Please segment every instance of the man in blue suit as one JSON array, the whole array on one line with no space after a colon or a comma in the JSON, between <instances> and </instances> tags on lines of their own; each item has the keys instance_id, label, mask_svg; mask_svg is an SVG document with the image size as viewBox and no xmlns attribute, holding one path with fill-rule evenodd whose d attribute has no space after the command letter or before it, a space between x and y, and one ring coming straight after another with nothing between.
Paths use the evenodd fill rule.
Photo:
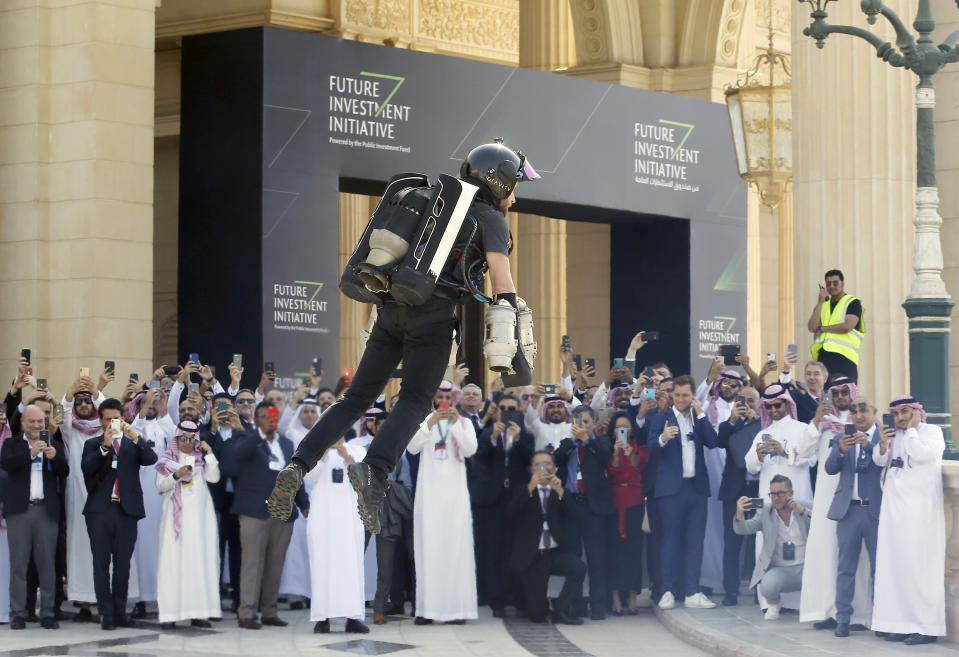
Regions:
<instances>
[{"instance_id":1,"label":"man in blue suit","mask_svg":"<svg viewBox=\"0 0 959 657\"><path fill-rule=\"evenodd\" d=\"M659 506L663 522L662 564L664 592L659 602L660 609L672 609L675 603L675 593L682 584L678 582L679 556L685 552L685 606L692 608L712 608L716 606L700 591L700 577L709 490L708 476L704 458L704 447L716 448L719 444L718 437L695 397L696 384L691 376L685 375L674 378L672 395L673 407L652 419L647 437L651 463L655 463L655 496Z\"/></svg>"},{"instance_id":2,"label":"man in blue suit","mask_svg":"<svg viewBox=\"0 0 959 657\"><path fill-rule=\"evenodd\" d=\"M863 542L866 546L870 561L871 571L875 573L877 535L882 495L880 477L882 469L873 462L872 452L879 443L880 433L875 422L876 409L868 399L860 396L850 405L851 419L856 431L848 431L833 443L831 451L824 466L825 471L832 475L839 473L840 477L827 517L837 522L837 535L839 547L835 606L837 626L833 634L838 637L848 637L849 623L853 608L856 572Z\"/></svg>"},{"instance_id":3,"label":"man in blue suit","mask_svg":"<svg viewBox=\"0 0 959 657\"><path fill-rule=\"evenodd\" d=\"M88 494L83 511L91 544L95 592L103 630L113 630L116 626L133 627L134 623L126 614L127 594L130 564L137 538L137 523L145 514L139 473L141 467L156 464L157 456L146 440L142 440L133 428L121 419L123 407L121 402L113 398L102 401L98 410L99 418L104 432L87 440L84 444L81 463ZM119 433L112 426L112 420L118 420L122 429ZM110 574L111 559L113 570L111 583Z\"/></svg>"}]
</instances>

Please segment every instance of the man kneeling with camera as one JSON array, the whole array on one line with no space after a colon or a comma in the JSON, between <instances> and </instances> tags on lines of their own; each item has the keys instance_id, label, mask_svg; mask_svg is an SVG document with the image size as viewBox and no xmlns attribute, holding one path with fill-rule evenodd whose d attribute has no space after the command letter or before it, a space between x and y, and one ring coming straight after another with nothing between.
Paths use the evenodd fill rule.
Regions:
<instances>
[{"instance_id":1,"label":"man kneeling with camera","mask_svg":"<svg viewBox=\"0 0 959 657\"><path fill-rule=\"evenodd\" d=\"M738 534L748 535L763 531L763 548L757 558L755 568L750 583L750 588L758 585L759 591L768 602L764 620L775 620L779 618L781 606L780 595L785 592L797 591L801 589L805 548L812 512L812 504L794 499L791 479L783 475L776 475L771 479L769 495L772 505L765 505L762 498L739 497L733 530ZM751 518L744 519L745 511L757 511Z\"/></svg>"}]
</instances>

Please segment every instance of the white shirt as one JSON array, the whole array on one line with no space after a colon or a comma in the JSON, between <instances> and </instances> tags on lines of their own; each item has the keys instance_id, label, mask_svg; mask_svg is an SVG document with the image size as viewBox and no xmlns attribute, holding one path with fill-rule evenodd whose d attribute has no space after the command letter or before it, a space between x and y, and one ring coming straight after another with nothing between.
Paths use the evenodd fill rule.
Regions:
<instances>
[{"instance_id":1,"label":"white shirt","mask_svg":"<svg viewBox=\"0 0 959 657\"><path fill-rule=\"evenodd\" d=\"M771 562L771 566L790 566L804 563L805 546L806 541L801 532L795 518L794 514L791 514L788 527L776 511L777 525L778 535L776 547ZM785 560L782 558L783 554L783 544L787 542L792 542L795 547L795 558L791 560Z\"/></svg>"},{"instance_id":2,"label":"white shirt","mask_svg":"<svg viewBox=\"0 0 959 657\"><path fill-rule=\"evenodd\" d=\"M537 493L544 518L542 528L544 532L549 532L550 545L545 545L545 535L541 535L540 541L538 546L540 550L557 548L558 544L549 529L548 523L546 519L546 514L549 496L550 487L539 485L537 488Z\"/></svg>"},{"instance_id":3,"label":"white shirt","mask_svg":"<svg viewBox=\"0 0 959 657\"><path fill-rule=\"evenodd\" d=\"M696 453L694 440L687 439L686 436L692 433L694 428L691 409L689 415L682 415L674 407L671 410L678 424L679 432L675 439L681 440L683 468L683 477L686 479L695 477ZM660 447L666 447L661 435L659 439Z\"/></svg>"},{"instance_id":4,"label":"white shirt","mask_svg":"<svg viewBox=\"0 0 959 657\"><path fill-rule=\"evenodd\" d=\"M30 500L44 500L43 480L42 476L44 457L42 452L32 459L31 466L30 489ZM29 443L28 437L24 436L24 440Z\"/></svg>"},{"instance_id":5,"label":"white shirt","mask_svg":"<svg viewBox=\"0 0 959 657\"><path fill-rule=\"evenodd\" d=\"M286 464L285 457L279 443L279 434L274 433L274 439L271 441L268 440L266 435L258 428L257 430L262 440L266 442L271 452L275 458L275 460L271 460L271 469L281 470ZM279 467L275 467L274 463L279 463Z\"/></svg>"}]
</instances>

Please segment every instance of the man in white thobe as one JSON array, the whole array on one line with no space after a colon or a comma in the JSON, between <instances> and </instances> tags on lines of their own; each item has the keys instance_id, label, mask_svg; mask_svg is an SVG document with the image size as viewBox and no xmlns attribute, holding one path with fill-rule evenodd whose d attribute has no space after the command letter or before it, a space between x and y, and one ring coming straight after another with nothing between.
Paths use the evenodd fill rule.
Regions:
<instances>
[{"instance_id":1,"label":"man in white thobe","mask_svg":"<svg viewBox=\"0 0 959 657\"><path fill-rule=\"evenodd\" d=\"M830 381L826 391L832 396L832 405L827 400L819 403L816 414L803 433L799 448L800 457L817 457L818 465L812 520L806 547L806 562L810 566L803 571L800 610L800 622L814 621L814 628L818 630L836 629L837 623L835 617L836 576L838 565L838 542L835 522L826 517L839 481L839 475L830 475L823 469L833 441L844 434L844 425L850 422L850 404L859 395L857 383L843 375ZM850 629L866 630L871 616L872 583L868 555L864 553L860 557L855 580L855 598L857 602L852 614Z\"/></svg>"},{"instance_id":2,"label":"man in white thobe","mask_svg":"<svg viewBox=\"0 0 959 657\"><path fill-rule=\"evenodd\" d=\"M138 523L134 555L137 565L139 590L135 605L130 617L140 619L146 616L146 602L157 600L158 565L159 559L159 530L162 517L163 497L157 487L155 468L143 467L139 469L145 515ZM166 450L177 428L168 414L164 410L159 388L152 388L137 395L130 403L130 415L136 414L132 426L159 458Z\"/></svg>"},{"instance_id":3,"label":"man in white thobe","mask_svg":"<svg viewBox=\"0 0 959 657\"><path fill-rule=\"evenodd\" d=\"M304 478L304 486L309 486L311 493L310 515L306 521L309 551L311 593L310 620L315 622L314 633L329 633L331 620L337 622L345 619L345 632L350 633L369 633L369 628L362 622L365 616L364 573L363 559L365 530L356 510L357 499L355 492L344 475L349 465L364 458L366 450L354 444L346 444L342 438L321 457L316 466Z\"/></svg>"},{"instance_id":4,"label":"man in white thobe","mask_svg":"<svg viewBox=\"0 0 959 657\"><path fill-rule=\"evenodd\" d=\"M102 431L97 412L98 404L105 398L89 377L79 377L68 389L61 402L64 413L64 421L61 429L70 471L65 486L66 549L67 563L67 599L81 603L80 611L74 616L74 622L93 622L93 616L89 606L97 601L94 588L90 542L83 516L83 510L88 495L81 466L81 458L84 441Z\"/></svg>"},{"instance_id":5,"label":"man in white thobe","mask_svg":"<svg viewBox=\"0 0 959 657\"><path fill-rule=\"evenodd\" d=\"M797 420L795 404L787 388L778 382L767 387L760 396L760 411L762 428L754 440L752 448L745 455L745 462L748 473L759 475L758 494L760 498L768 498L770 482L775 475L782 474L792 482L795 498L805 500L813 499L809 468L816 465L816 455L802 457L799 453L799 447L806 424ZM787 593L782 596L782 607L792 609L798 608L800 602L798 593ZM761 554L763 538L762 534L756 534L756 555ZM760 607L766 608L765 600L760 595Z\"/></svg>"},{"instance_id":6,"label":"man in white thobe","mask_svg":"<svg viewBox=\"0 0 959 657\"><path fill-rule=\"evenodd\" d=\"M902 640L909 645L929 643L946 634L944 569L946 542L941 465L945 444L942 432L938 426L926 423L925 412L920 403L908 395L894 399L889 408L895 415L895 431L884 428L878 449L873 450L873 461L883 468L883 501L880 511L877 544L874 603L871 627L891 641Z\"/></svg>"},{"instance_id":7,"label":"man in white thobe","mask_svg":"<svg viewBox=\"0 0 959 657\"><path fill-rule=\"evenodd\" d=\"M477 451L477 439L472 423L460 415L456 407L458 390L449 381L444 381L434 397L435 410L423 423L408 445L410 454L421 454L414 505L414 554L416 578L415 624L426 624L439 621L461 624L468 619L477 619L477 601L472 521L466 477L465 459Z\"/></svg>"}]
</instances>

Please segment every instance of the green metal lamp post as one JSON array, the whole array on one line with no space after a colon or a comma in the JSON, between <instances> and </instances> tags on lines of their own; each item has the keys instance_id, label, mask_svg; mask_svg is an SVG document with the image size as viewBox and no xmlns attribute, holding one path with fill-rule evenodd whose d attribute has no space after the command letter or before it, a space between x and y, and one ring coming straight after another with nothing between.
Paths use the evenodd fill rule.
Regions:
<instances>
[{"instance_id":1,"label":"green metal lamp post","mask_svg":"<svg viewBox=\"0 0 959 657\"><path fill-rule=\"evenodd\" d=\"M933 75L948 63L959 61L959 31L953 33L940 45L935 45L930 36L936 25L931 9L931 0L920 0L913 26L919 35L917 40L896 13L880 0L861 0L860 5L870 24L874 24L879 14L891 23L896 33L895 46L867 30L852 26L828 24L826 6L839 0L798 0L810 5L812 22L802 33L816 40L817 48L823 48L826 37L833 33L858 36L874 46L878 57L892 66L910 70L920 78L916 90L917 124L917 183L914 220L915 238L913 261L915 276L910 292L903 306L909 319L911 394L925 405L929 422L940 425L946 438L946 458L959 459L959 454L951 438L951 418L949 398L949 339L951 310L954 304L942 279L943 259L940 238L941 219L936 178Z\"/></svg>"}]
</instances>

